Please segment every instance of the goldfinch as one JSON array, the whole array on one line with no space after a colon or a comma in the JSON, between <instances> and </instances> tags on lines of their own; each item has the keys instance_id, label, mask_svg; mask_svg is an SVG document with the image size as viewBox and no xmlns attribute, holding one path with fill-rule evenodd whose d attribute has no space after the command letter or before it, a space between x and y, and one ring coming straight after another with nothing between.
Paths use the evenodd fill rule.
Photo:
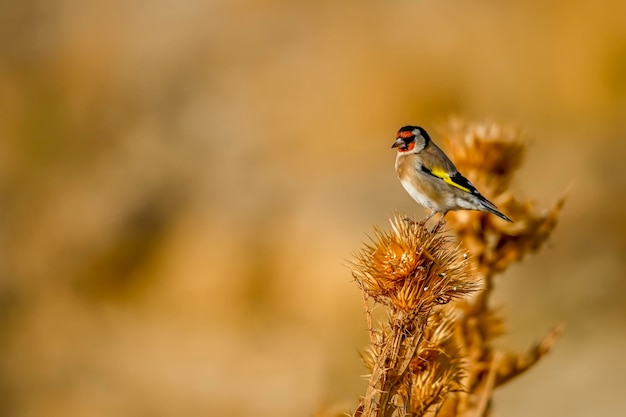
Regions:
<instances>
[{"instance_id":1,"label":"goldfinch","mask_svg":"<svg viewBox=\"0 0 626 417\"><path fill-rule=\"evenodd\" d=\"M491 213L509 222L513 221L498 210L496 206L481 195L479 191L458 171L453 163L437 145L433 142L428 134L423 128L415 126L405 126L399 130L392 148L398 148L395 164L395 168L399 179L403 187L415 201L433 212L424 221L429 220L435 213L442 213L441 221L448 211L455 210L475 210Z\"/></svg>"}]
</instances>

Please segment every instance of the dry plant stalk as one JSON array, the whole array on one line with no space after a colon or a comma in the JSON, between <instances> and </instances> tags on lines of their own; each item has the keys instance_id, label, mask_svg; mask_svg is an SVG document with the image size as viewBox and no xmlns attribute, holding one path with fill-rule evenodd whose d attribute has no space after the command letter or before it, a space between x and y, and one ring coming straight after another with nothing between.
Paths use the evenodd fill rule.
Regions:
<instances>
[{"instance_id":1,"label":"dry plant stalk","mask_svg":"<svg viewBox=\"0 0 626 417\"><path fill-rule=\"evenodd\" d=\"M494 287L494 276L529 252L538 250L554 228L563 199L559 200L550 210L538 214L532 203L519 201L508 191L514 172L522 162L525 146L517 131L492 124L467 124L453 120L443 139L451 158L464 174L515 222L507 223L487 213L468 211L450 212L446 218L447 223L439 222L430 230L425 224L394 215L389 233L375 228L375 237L355 256L351 272L364 295L371 345L363 358L370 371L368 387L354 415L370 417L413 416L489 416L493 389L528 369L551 349L561 332L560 327L553 330L539 343L523 353L501 352L493 348L492 340L503 333L503 320L488 302ZM372 304L385 306L388 311L387 320L375 329L372 323L371 312ZM451 225L451 235L443 227Z\"/></svg>"},{"instance_id":2,"label":"dry plant stalk","mask_svg":"<svg viewBox=\"0 0 626 417\"><path fill-rule=\"evenodd\" d=\"M374 244L368 245L357 255L354 263L353 274L366 297L389 308L388 323L379 330L374 330L370 324L371 347L366 360L371 369L370 385L356 415L367 416L422 415L433 406L440 403L449 393L460 389L463 376L456 347L453 342L454 317L439 307L479 289L478 284L472 277L471 263L443 230L443 223L438 224L431 232L422 224L396 217L392 221L392 232L386 232L376 229ZM372 323L368 308L368 322Z\"/></svg>"}]
</instances>

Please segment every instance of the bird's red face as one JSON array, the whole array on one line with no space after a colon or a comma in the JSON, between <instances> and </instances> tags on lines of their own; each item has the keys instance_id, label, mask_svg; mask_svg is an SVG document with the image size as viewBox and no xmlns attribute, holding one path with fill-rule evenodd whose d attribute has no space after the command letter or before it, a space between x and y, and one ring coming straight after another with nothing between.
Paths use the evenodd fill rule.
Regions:
<instances>
[{"instance_id":1,"label":"bird's red face","mask_svg":"<svg viewBox=\"0 0 626 417\"><path fill-rule=\"evenodd\" d=\"M398 148L398 154L411 153L419 153L424 149L430 140L428 135L423 128L415 126L405 126L399 130L396 136L396 140L392 146L392 148Z\"/></svg>"},{"instance_id":2,"label":"bird's red face","mask_svg":"<svg viewBox=\"0 0 626 417\"><path fill-rule=\"evenodd\" d=\"M413 131L405 130L401 129L396 136L396 140L392 146L392 148L398 148L398 152L401 153L408 152L412 151L415 147L415 135Z\"/></svg>"}]
</instances>

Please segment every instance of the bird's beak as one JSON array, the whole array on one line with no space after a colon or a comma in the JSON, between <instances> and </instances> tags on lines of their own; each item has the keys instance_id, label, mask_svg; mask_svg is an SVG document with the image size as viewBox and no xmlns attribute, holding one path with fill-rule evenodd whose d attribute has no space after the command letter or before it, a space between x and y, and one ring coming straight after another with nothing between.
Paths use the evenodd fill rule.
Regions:
<instances>
[{"instance_id":1,"label":"bird's beak","mask_svg":"<svg viewBox=\"0 0 626 417\"><path fill-rule=\"evenodd\" d=\"M402 138L397 138L397 140L393 143L394 144L390 147L393 148L399 147L404 145L404 142Z\"/></svg>"}]
</instances>

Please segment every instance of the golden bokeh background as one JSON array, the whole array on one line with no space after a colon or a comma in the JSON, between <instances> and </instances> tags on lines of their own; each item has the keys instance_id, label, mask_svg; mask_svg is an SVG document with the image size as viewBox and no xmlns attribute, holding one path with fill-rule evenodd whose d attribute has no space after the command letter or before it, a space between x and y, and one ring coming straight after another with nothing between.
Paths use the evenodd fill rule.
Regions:
<instances>
[{"instance_id":1,"label":"golden bokeh background","mask_svg":"<svg viewBox=\"0 0 626 417\"><path fill-rule=\"evenodd\" d=\"M393 170L394 151L389 149L397 129L404 124L422 124L436 139L451 117L496 121L522 128L531 145L514 187L518 195L546 207L567 191L568 198L557 229L545 248L502 276L497 295L511 332L498 343L522 350L556 323L566 323L567 333L547 359L499 391L495 398L496 416L617 415L626 411L624 388L626 337L626 216L623 205L626 185L626 3L619 1L436 1L412 0L343 2L235 1L7 0L0 7L0 416L308 416L325 409L352 410L365 385L358 351L367 344L361 296L345 264L376 223L384 227L393 211L425 215L400 187Z\"/></svg>"}]
</instances>

